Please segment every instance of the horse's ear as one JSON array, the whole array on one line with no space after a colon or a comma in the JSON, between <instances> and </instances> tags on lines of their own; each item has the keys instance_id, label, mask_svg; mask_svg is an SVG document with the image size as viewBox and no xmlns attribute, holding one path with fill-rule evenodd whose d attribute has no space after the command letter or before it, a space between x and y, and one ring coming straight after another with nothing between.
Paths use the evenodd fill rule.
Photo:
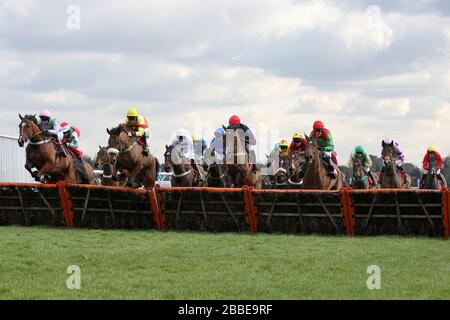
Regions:
<instances>
[{"instance_id":1,"label":"horse's ear","mask_svg":"<svg viewBox=\"0 0 450 320\"><path fill-rule=\"evenodd\" d=\"M20 120L23 120L23 118L19 112L18 116L19 115Z\"/></svg>"},{"instance_id":2,"label":"horse's ear","mask_svg":"<svg viewBox=\"0 0 450 320\"><path fill-rule=\"evenodd\" d=\"M167 151L169 148L169 147L166 143L165 147Z\"/></svg>"},{"instance_id":3,"label":"horse's ear","mask_svg":"<svg viewBox=\"0 0 450 320\"><path fill-rule=\"evenodd\" d=\"M227 129L222 123L222 127L226 132Z\"/></svg>"},{"instance_id":4,"label":"horse's ear","mask_svg":"<svg viewBox=\"0 0 450 320\"><path fill-rule=\"evenodd\" d=\"M101 150L102 148L103 147L99 145L99 149Z\"/></svg>"},{"instance_id":5,"label":"horse's ear","mask_svg":"<svg viewBox=\"0 0 450 320\"><path fill-rule=\"evenodd\" d=\"M111 135L111 132L109 128L106 129L106 130L109 135Z\"/></svg>"},{"instance_id":6,"label":"horse's ear","mask_svg":"<svg viewBox=\"0 0 450 320\"><path fill-rule=\"evenodd\" d=\"M386 144L383 139L382 143L382 147L385 147L386 145Z\"/></svg>"},{"instance_id":7,"label":"horse's ear","mask_svg":"<svg viewBox=\"0 0 450 320\"><path fill-rule=\"evenodd\" d=\"M392 147L394 147L394 141L392 141L390 145Z\"/></svg>"}]
</instances>

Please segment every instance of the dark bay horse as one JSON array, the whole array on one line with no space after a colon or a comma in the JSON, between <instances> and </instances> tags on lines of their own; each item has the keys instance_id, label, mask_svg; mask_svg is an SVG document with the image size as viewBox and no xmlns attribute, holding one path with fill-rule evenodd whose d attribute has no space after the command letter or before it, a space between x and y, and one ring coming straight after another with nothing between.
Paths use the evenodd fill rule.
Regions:
<instances>
[{"instance_id":1,"label":"dark bay horse","mask_svg":"<svg viewBox=\"0 0 450 320\"><path fill-rule=\"evenodd\" d=\"M353 170L352 183L352 188L355 189L374 189L378 188L378 186L377 182L378 178L376 174L372 173L372 175L375 180L372 185L371 182L370 184L369 177L364 170L364 167L361 159L352 158L352 166Z\"/></svg>"},{"instance_id":2,"label":"dark bay horse","mask_svg":"<svg viewBox=\"0 0 450 320\"><path fill-rule=\"evenodd\" d=\"M59 148L64 148L66 155L70 155L71 151L64 145L57 145L53 138L46 138L36 122L35 115L27 115L23 117L19 114L20 121L19 128L19 134L18 143L21 148L28 142L26 149L26 162L25 167L36 181L43 183L56 183L57 181L64 180L73 183L82 183L97 184L92 168L87 162L83 161L82 164L88 175L87 179L77 172L75 161L80 161L69 156L63 157Z\"/></svg>"},{"instance_id":3,"label":"dark bay horse","mask_svg":"<svg viewBox=\"0 0 450 320\"><path fill-rule=\"evenodd\" d=\"M256 189L262 189L262 177L261 170L253 171L249 160L249 156L245 148L243 137L240 137L238 130L227 129L224 139L226 150L225 162L227 170L229 185L229 187L241 188L246 185L248 186L252 186Z\"/></svg>"},{"instance_id":4,"label":"dark bay horse","mask_svg":"<svg viewBox=\"0 0 450 320\"><path fill-rule=\"evenodd\" d=\"M119 186L120 184L118 180L114 178L117 174L116 166L112 162L110 155L107 148L99 146L99 150L96 157L95 164L95 168L102 168L103 172L101 179L101 185L108 186Z\"/></svg>"},{"instance_id":5,"label":"dark bay horse","mask_svg":"<svg viewBox=\"0 0 450 320\"><path fill-rule=\"evenodd\" d=\"M170 146L166 145L166 150L164 154L165 163L164 166L166 172L173 171L171 179L171 183L172 187L180 187L203 186L204 182L202 179L199 179L193 170L190 159L186 159L181 153L181 151L179 148L172 145Z\"/></svg>"},{"instance_id":6,"label":"dark bay horse","mask_svg":"<svg viewBox=\"0 0 450 320\"><path fill-rule=\"evenodd\" d=\"M336 179L332 179L329 175L326 164L322 158L321 152L317 143L314 139L308 138L305 150L305 160L306 170L303 179L303 189L332 190L338 190L345 186L345 176L339 169L334 162L333 165L337 174Z\"/></svg>"},{"instance_id":7,"label":"dark bay horse","mask_svg":"<svg viewBox=\"0 0 450 320\"><path fill-rule=\"evenodd\" d=\"M393 143L389 144L385 144L383 141L382 159L384 166L384 172L381 183L381 188L405 189L409 189L411 186L411 178L406 172L404 173L405 177L402 177L402 175L399 171L396 164L394 155L395 153Z\"/></svg>"},{"instance_id":8,"label":"dark bay horse","mask_svg":"<svg viewBox=\"0 0 450 320\"><path fill-rule=\"evenodd\" d=\"M156 157L151 155L145 156L142 153L142 148L138 141L135 132L127 129L124 125L119 125L121 126L111 129L107 129L107 133L109 134L108 147L108 151L112 160L112 164L116 165L117 170L127 170L127 186L132 187L140 187L142 183L145 188L152 188L155 184L155 183L159 169L159 163Z\"/></svg>"},{"instance_id":9,"label":"dark bay horse","mask_svg":"<svg viewBox=\"0 0 450 320\"><path fill-rule=\"evenodd\" d=\"M425 174L425 178L422 185L420 186L422 190L423 189L439 190L443 188L443 187L447 187L447 182L446 184L445 178L439 179L437 159L434 156L430 156L428 172Z\"/></svg>"},{"instance_id":10,"label":"dark bay horse","mask_svg":"<svg viewBox=\"0 0 450 320\"><path fill-rule=\"evenodd\" d=\"M205 161L208 165L208 169L207 173L206 184L208 187L212 187L223 188L227 186L226 168L223 163L223 159L221 159L216 155L215 149L211 150L209 148L205 150Z\"/></svg>"}]
</instances>

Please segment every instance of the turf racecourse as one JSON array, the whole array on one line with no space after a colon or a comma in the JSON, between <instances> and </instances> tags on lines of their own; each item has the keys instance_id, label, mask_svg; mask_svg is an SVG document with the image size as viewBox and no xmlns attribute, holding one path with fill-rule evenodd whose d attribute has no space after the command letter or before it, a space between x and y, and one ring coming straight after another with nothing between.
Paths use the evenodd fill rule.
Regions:
<instances>
[{"instance_id":1,"label":"turf racecourse","mask_svg":"<svg viewBox=\"0 0 450 320\"><path fill-rule=\"evenodd\" d=\"M432 299L450 299L450 242L442 239L386 237L342 237L270 235L266 234L216 234L181 232L113 231L13 226L0 228L0 299ZM66 270L69 265L78 265L81 269L81 290L69 290L66 286L67 275ZM367 269L368 265L378 265L381 269L381 290L368 290L366 283L368 278Z\"/></svg>"}]
</instances>

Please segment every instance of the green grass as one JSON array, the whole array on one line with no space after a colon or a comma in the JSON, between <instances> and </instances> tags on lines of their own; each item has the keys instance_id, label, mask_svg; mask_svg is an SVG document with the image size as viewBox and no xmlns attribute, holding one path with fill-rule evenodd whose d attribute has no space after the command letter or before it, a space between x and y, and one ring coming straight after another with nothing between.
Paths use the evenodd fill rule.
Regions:
<instances>
[{"instance_id":1,"label":"green grass","mask_svg":"<svg viewBox=\"0 0 450 320\"><path fill-rule=\"evenodd\" d=\"M364 238L251 234L219 234L137 231L109 231L74 229L10 227L0 227L0 299L413 299L450 299L450 246L448 241L440 239L387 237L368 237ZM81 269L81 290L70 290L65 286L68 275L65 271L69 265L78 265ZM365 283L369 276L366 272L368 265L379 265L381 269L381 290L369 290Z\"/></svg>"}]
</instances>

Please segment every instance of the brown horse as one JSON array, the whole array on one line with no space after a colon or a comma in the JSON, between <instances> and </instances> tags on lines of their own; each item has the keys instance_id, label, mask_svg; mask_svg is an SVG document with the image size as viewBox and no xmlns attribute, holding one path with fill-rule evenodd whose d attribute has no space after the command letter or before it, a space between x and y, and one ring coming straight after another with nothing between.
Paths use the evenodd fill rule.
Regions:
<instances>
[{"instance_id":1,"label":"brown horse","mask_svg":"<svg viewBox=\"0 0 450 320\"><path fill-rule=\"evenodd\" d=\"M58 146L53 138L46 139L46 138L36 122L35 115L27 115L23 117L19 114L20 119L18 145L22 147L28 142L26 149L26 162L25 167L36 181L43 183L55 183L60 180L65 180L72 183L96 183L95 176L91 168L91 174L89 181L81 181L80 175L76 171L76 166L72 157L63 157L59 148L63 148L66 155L71 153L69 149L64 145Z\"/></svg>"},{"instance_id":2,"label":"brown horse","mask_svg":"<svg viewBox=\"0 0 450 320\"><path fill-rule=\"evenodd\" d=\"M430 157L429 163L428 172L426 172L422 178L421 184L420 187L422 189L439 190L445 187L447 187L447 183L444 177L440 174L436 157L432 154Z\"/></svg>"},{"instance_id":3,"label":"brown horse","mask_svg":"<svg viewBox=\"0 0 450 320\"><path fill-rule=\"evenodd\" d=\"M301 189L303 185L303 180L300 173L304 159L300 153L300 152L297 151L292 153L290 158L289 177L287 184L288 184L288 188L293 189Z\"/></svg>"},{"instance_id":4,"label":"brown horse","mask_svg":"<svg viewBox=\"0 0 450 320\"><path fill-rule=\"evenodd\" d=\"M172 146L174 145L168 146L166 144L166 150L164 154L165 163L164 167L166 172L173 171L171 178L171 185L174 187L178 187L203 186L204 181L197 176L193 170L190 159L186 159L182 154L178 147Z\"/></svg>"},{"instance_id":5,"label":"brown horse","mask_svg":"<svg viewBox=\"0 0 450 320\"><path fill-rule=\"evenodd\" d=\"M352 188L355 189L374 189L378 188L378 186L377 182L378 178L376 174L372 173L372 175L375 180L372 185L371 182L370 184L369 177L364 170L364 167L362 163L361 159L355 158L352 157L352 162L351 162L353 170L352 183Z\"/></svg>"},{"instance_id":6,"label":"brown horse","mask_svg":"<svg viewBox=\"0 0 450 320\"><path fill-rule=\"evenodd\" d=\"M112 161L110 155L107 148L99 146L99 150L95 162L95 168L102 168L103 172L101 179L101 185L108 186L118 186L121 184L114 177L117 173L116 166L111 163Z\"/></svg>"},{"instance_id":7,"label":"brown horse","mask_svg":"<svg viewBox=\"0 0 450 320\"><path fill-rule=\"evenodd\" d=\"M226 148L226 153L225 162L228 175L229 187L241 188L243 185L252 186L256 189L262 189L262 179L261 170L253 171L249 159L249 155L245 148L243 138L239 136L239 131L230 129L227 129L225 134L224 141Z\"/></svg>"},{"instance_id":8,"label":"brown horse","mask_svg":"<svg viewBox=\"0 0 450 320\"><path fill-rule=\"evenodd\" d=\"M332 179L329 175L326 164L322 158L321 152L317 143L314 139L309 139L308 137L305 152L305 160L306 170L303 179L303 189L332 190L338 190L345 186L345 176L339 169L337 165L333 163L334 168L337 173L336 179Z\"/></svg>"},{"instance_id":9,"label":"brown horse","mask_svg":"<svg viewBox=\"0 0 450 320\"><path fill-rule=\"evenodd\" d=\"M399 171L395 162L393 142L392 144L385 144L383 141L382 159L384 166L384 173L382 178L381 187L382 188L405 189L409 189L411 186L411 177L405 172L403 178Z\"/></svg>"},{"instance_id":10,"label":"brown horse","mask_svg":"<svg viewBox=\"0 0 450 320\"><path fill-rule=\"evenodd\" d=\"M156 157L151 155L145 156L142 153L142 148L139 143L134 131L128 129L123 125L112 129L107 129L107 133L109 134L108 149L113 165L116 165L117 170L127 170L127 186L132 187L140 187L142 183L145 188L152 188L155 183L159 169L159 163ZM118 152L111 152L116 150Z\"/></svg>"}]
</instances>

